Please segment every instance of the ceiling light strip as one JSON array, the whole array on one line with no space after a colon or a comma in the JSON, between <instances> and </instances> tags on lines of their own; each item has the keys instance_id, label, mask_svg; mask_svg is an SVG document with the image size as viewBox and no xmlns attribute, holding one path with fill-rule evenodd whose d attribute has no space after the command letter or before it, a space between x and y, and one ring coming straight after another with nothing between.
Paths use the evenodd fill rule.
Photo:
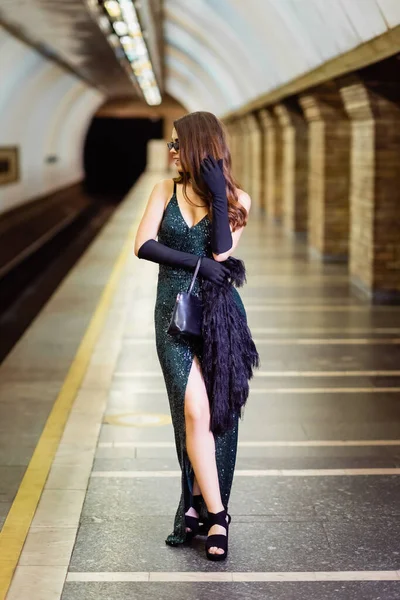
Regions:
<instances>
[{"instance_id":1,"label":"ceiling light strip","mask_svg":"<svg viewBox=\"0 0 400 600\"><path fill-rule=\"evenodd\" d=\"M140 9L140 2L133 3L132 0L88 0L89 8L96 13L96 18L99 25L116 54L120 62L128 60L129 66L129 76L138 83L146 101L149 105L160 105L162 98L156 80L147 47L145 42L146 32L142 32L135 5Z\"/></svg>"}]
</instances>

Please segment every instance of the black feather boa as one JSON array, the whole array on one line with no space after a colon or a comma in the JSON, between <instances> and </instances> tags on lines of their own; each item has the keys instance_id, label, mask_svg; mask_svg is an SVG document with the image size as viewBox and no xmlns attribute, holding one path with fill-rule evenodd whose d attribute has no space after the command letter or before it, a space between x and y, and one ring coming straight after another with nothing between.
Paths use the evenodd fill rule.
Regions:
<instances>
[{"instance_id":1,"label":"black feather boa","mask_svg":"<svg viewBox=\"0 0 400 600\"><path fill-rule=\"evenodd\" d=\"M242 313L233 298L231 286L241 287L246 281L246 272L244 262L231 256L223 263L230 271L230 275L227 281L221 286L215 284L208 280L203 280L203 317L202 326L203 348L202 371L210 403L210 428L213 433L218 434L226 432L233 427L235 420L235 415L243 416L243 409L246 403L249 391L249 381L253 375L253 367L260 367L260 360L246 318Z\"/></svg>"}]
</instances>

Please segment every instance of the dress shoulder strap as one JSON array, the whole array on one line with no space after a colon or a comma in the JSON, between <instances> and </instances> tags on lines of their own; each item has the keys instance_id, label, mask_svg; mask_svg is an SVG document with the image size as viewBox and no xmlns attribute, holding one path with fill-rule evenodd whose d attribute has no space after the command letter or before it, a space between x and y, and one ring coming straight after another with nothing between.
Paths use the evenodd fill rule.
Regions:
<instances>
[{"instance_id":1,"label":"dress shoulder strap","mask_svg":"<svg viewBox=\"0 0 400 600\"><path fill-rule=\"evenodd\" d=\"M173 181L174 185L173 189L173 193L176 194L176 181Z\"/></svg>"}]
</instances>

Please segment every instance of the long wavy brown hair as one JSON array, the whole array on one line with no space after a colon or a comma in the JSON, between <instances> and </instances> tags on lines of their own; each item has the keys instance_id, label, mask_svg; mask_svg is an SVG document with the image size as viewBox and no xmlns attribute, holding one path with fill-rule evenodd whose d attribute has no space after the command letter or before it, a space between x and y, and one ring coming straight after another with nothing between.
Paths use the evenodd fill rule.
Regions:
<instances>
[{"instance_id":1,"label":"long wavy brown hair","mask_svg":"<svg viewBox=\"0 0 400 600\"><path fill-rule=\"evenodd\" d=\"M228 216L233 231L247 224L247 210L239 203L236 190L240 185L233 176L231 165L231 155L227 143L227 135L223 123L212 113L205 111L196 111L183 116L173 122L179 141L179 156L182 169L174 180L179 184L183 183L183 195L191 205L186 192L186 186L190 182L193 190L203 201L208 207L208 213L212 216L212 194L201 177L200 168L201 161L210 154L217 160L223 158L223 171L226 182L228 203Z\"/></svg>"}]
</instances>

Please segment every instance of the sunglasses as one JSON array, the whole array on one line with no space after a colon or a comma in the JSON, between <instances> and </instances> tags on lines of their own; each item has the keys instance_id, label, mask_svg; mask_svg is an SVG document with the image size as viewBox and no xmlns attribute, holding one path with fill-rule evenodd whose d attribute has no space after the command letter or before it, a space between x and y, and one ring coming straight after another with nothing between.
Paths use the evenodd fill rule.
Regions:
<instances>
[{"instance_id":1,"label":"sunglasses","mask_svg":"<svg viewBox=\"0 0 400 600\"><path fill-rule=\"evenodd\" d=\"M167 142L167 146L170 151L173 147L175 151L178 151L179 149L179 140L172 142Z\"/></svg>"}]
</instances>

